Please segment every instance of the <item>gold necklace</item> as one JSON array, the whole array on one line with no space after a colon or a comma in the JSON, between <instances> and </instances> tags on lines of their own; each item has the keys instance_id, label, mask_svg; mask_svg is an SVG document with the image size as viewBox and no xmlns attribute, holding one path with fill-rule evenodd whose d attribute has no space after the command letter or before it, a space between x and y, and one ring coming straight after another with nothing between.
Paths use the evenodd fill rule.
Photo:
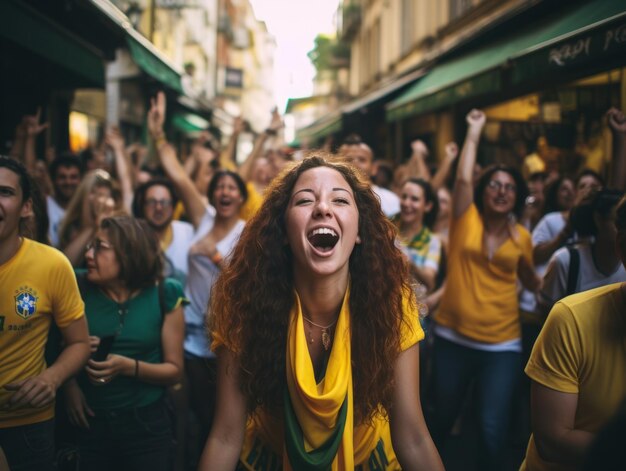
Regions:
<instances>
[{"instance_id":1,"label":"gold necklace","mask_svg":"<svg viewBox=\"0 0 626 471\"><path fill-rule=\"evenodd\" d=\"M337 321L337 319L327 326L323 326L315 323L305 316L303 314L302 318L310 324L321 329L322 329L322 344L325 351L328 351L331 342L331 338L330 334L328 330L334 326ZM310 341L312 344L314 341L311 328L309 326L308 330Z\"/></svg>"}]
</instances>

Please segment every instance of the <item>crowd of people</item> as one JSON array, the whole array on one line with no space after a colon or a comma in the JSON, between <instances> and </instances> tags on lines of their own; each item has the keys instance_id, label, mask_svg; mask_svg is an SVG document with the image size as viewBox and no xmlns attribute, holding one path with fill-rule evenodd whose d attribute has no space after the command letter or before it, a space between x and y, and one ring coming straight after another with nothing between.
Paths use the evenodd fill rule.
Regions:
<instances>
[{"instance_id":1,"label":"crowd of people","mask_svg":"<svg viewBox=\"0 0 626 471\"><path fill-rule=\"evenodd\" d=\"M351 134L334 153L314 151L299 159L276 144L282 117L274 111L268 129L257 136L252 153L238 166L234 154L244 121L238 119L224 148L209 133L200 134L185 157L168 140L164 127L168 115L163 92L152 99L146 119L151 147L127 146L119 129L110 127L98 148L80 154L36 155L37 140L46 127L39 111L19 122L9 156L0 156L0 467L18 470L234 470L397 470L444 470L449 439L460 427L476 427L476 447L467 469L505 470L505 453L517 426L528 443L521 470L575 470L624 453L616 437L623 433L626 404L626 117L617 108L607 111L606 121L614 136L609 179L583 166L575 176L546 170L534 156L533 166L479 165L477 157L486 116L480 109L469 112L464 143L447 143L440 158L433 158L423 141L413 141L409 158L396 167L375 155L361 137Z\"/></svg>"}]
</instances>

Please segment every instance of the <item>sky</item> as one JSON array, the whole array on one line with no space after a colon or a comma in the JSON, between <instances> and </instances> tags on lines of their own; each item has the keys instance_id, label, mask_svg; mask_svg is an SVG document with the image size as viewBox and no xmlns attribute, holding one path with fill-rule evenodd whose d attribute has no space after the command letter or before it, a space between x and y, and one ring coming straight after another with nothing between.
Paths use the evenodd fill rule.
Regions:
<instances>
[{"instance_id":1,"label":"sky","mask_svg":"<svg viewBox=\"0 0 626 471\"><path fill-rule=\"evenodd\" d=\"M315 36L320 33L334 33L336 29L334 22L339 0L250 0L254 10L256 18L266 22L269 32L275 37L277 45L275 60L275 93L278 110L283 113L288 98L310 96L313 91L313 79L316 71L307 56L307 52L313 49Z\"/></svg>"}]
</instances>

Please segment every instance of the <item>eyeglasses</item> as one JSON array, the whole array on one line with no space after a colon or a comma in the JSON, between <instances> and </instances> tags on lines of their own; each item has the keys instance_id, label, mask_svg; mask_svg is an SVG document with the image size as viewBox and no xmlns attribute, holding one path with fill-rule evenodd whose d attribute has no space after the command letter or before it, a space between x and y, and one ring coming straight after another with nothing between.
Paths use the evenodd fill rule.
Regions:
<instances>
[{"instance_id":1,"label":"eyeglasses","mask_svg":"<svg viewBox=\"0 0 626 471\"><path fill-rule=\"evenodd\" d=\"M495 180L491 180L488 184L488 188L494 191L499 192L503 187L506 192L514 192L516 191L516 187L515 185L510 183L506 183L504 184L499 181Z\"/></svg>"},{"instance_id":2,"label":"eyeglasses","mask_svg":"<svg viewBox=\"0 0 626 471\"><path fill-rule=\"evenodd\" d=\"M87 244L85 247L85 252L86 252L92 249L97 253L103 250L110 250L114 248L109 244L99 239L95 239Z\"/></svg>"},{"instance_id":3,"label":"eyeglasses","mask_svg":"<svg viewBox=\"0 0 626 471\"><path fill-rule=\"evenodd\" d=\"M172 200L164 199L156 199L150 198L145 200L145 205L149 207L155 207L159 205L164 208L168 208L174 205Z\"/></svg>"}]
</instances>

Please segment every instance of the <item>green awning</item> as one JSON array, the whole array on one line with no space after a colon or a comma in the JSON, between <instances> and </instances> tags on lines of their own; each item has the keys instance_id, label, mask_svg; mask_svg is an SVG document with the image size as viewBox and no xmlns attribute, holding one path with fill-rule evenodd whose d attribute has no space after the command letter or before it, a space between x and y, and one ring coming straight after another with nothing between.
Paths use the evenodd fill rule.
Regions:
<instances>
[{"instance_id":1,"label":"green awning","mask_svg":"<svg viewBox=\"0 0 626 471\"><path fill-rule=\"evenodd\" d=\"M177 113L172 116L172 125L179 130L185 133L195 133L209 129L210 123L201 117L194 114L188 113Z\"/></svg>"},{"instance_id":2,"label":"green awning","mask_svg":"<svg viewBox=\"0 0 626 471\"><path fill-rule=\"evenodd\" d=\"M96 87L104 88L105 78L104 62L98 51L86 44L82 40L25 5L11 0L2 0L0 4L0 35L41 56L85 78Z\"/></svg>"},{"instance_id":3,"label":"green awning","mask_svg":"<svg viewBox=\"0 0 626 471\"><path fill-rule=\"evenodd\" d=\"M180 74L169 65L162 60L137 39L129 34L127 41L131 55L135 63L146 73L155 79L179 93L184 94L182 86Z\"/></svg>"},{"instance_id":4,"label":"green awning","mask_svg":"<svg viewBox=\"0 0 626 471\"><path fill-rule=\"evenodd\" d=\"M597 22L609 19L626 11L626 3L621 0L597 0L577 5L568 12L559 16L540 20L527 29L516 31L498 38L497 42L484 45L460 57L435 65L429 73L387 106L387 121L393 121L441 108L471 97L500 91L503 87L502 66L525 51L529 51L581 29L594 26ZM542 71L534 68L527 67L523 74L536 77Z\"/></svg>"},{"instance_id":5,"label":"green awning","mask_svg":"<svg viewBox=\"0 0 626 471\"><path fill-rule=\"evenodd\" d=\"M330 135L341 131L343 126L343 116L340 110L336 112L319 119L310 125L297 131L296 134L298 140L309 139L318 140Z\"/></svg>"}]
</instances>

